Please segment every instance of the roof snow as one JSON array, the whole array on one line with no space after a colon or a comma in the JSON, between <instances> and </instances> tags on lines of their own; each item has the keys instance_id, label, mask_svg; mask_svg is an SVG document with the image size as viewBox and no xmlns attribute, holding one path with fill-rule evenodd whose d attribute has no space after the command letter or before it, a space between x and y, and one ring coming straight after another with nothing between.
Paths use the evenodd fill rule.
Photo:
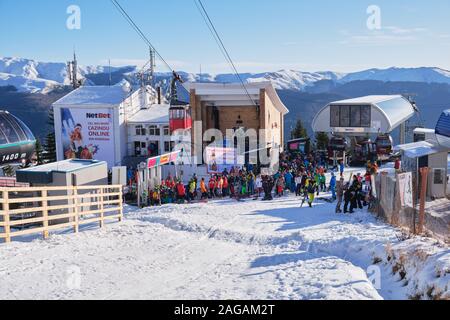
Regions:
<instances>
[{"instance_id":1,"label":"roof snow","mask_svg":"<svg viewBox=\"0 0 450 320\"><path fill-rule=\"evenodd\" d=\"M156 104L151 106L151 107L147 109L143 109L139 111L128 120L129 123L138 124L144 123L146 124L150 123L155 124L169 124L169 110L170 106L165 104L161 105Z\"/></svg>"},{"instance_id":2,"label":"roof snow","mask_svg":"<svg viewBox=\"0 0 450 320\"><path fill-rule=\"evenodd\" d=\"M433 141L422 141L403 145L399 145L394 148L397 151L403 151L408 158L418 158L438 153L444 152L448 152L448 149L444 148Z\"/></svg>"},{"instance_id":3,"label":"roof snow","mask_svg":"<svg viewBox=\"0 0 450 320\"><path fill-rule=\"evenodd\" d=\"M73 91L53 104L57 105L118 105L122 103L129 95L121 86L83 86Z\"/></svg>"},{"instance_id":4,"label":"roof snow","mask_svg":"<svg viewBox=\"0 0 450 320\"><path fill-rule=\"evenodd\" d=\"M400 95L372 95L368 96L360 97L357 98L338 101L331 103L334 104L375 104L389 100L393 99L402 98L404 98Z\"/></svg>"}]
</instances>

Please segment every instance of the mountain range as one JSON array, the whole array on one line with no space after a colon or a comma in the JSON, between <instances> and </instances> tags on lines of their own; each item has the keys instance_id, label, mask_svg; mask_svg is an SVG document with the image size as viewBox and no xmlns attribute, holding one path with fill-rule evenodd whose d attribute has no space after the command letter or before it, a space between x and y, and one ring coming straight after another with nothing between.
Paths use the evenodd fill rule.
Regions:
<instances>
[{"instance_id":1,"label":"mountain range","mask_svg":"<svg viewBox=\"0 0 450 320\"><path fill-rule=\"evenodd\" d=\"M439 68L424 67L420 68L403 68L373 69L347 74L332 72L305 72L290 70L283 70L276 72L252 73L244 73L240 75L245 82L272 81L281 99L291 112L286 116L285 135L289 138L290 132L295 126L297 120L301 119L308 132L312 136L311 122L317 112L329 102L368 95L376 95L395 94L412 95L421 111L412 121L411 125L424 125L433 129L443 109L450 109L450 72ZM16 115L28 124L33 132L42 140L52 128L47 124L48 114L51 104L72 90L66 69L66 63L44 63L29 59L13 58L0 58L0 108L7 110ZM137 83L135 75L138 70L136 66L113 67L101 66L79 66L77 75L85 80L85 84L98 85L119 84L125 80L131 83ZM237 81L236 76L232 74L198 74L179 72L183 79L187 81L210 82L214 81L228 83ZM156 79L166 94L170 86L171 73L156 73ZM179 99L188 101L188 93L184 90L179 90ZM394 138L399 134L393 133Z\"/></svg>"},{"instance_id":2,"label":"mountain range","mask_svg":"<svg viewBox=\"0 0 450 320\"><path fill-rule=\"evenodd\" d=\"M249 83L254 82L271 81L277 90L292 90L304 92L308 92L312 90L327 91L332 87L356 81L409 82L432 83L450 84L450 71L435 67L407 68L397 68L393 67L386 69L371 69L347 74L329 71L319 72L307 72L292 70L282 70L275 72L251 73L243 73L239 75L244 81ZM47 93L65 86L70 85L66 64L58 62L40 62L31 59L0 57L0 86L14 86L19 92L36 93ZM106 66L78 66L78 77L85 79L85 83L92 85L99 85L109 81L109 73L115 85L123 80L135 81L134 76L139 70L137 66L110 67ZM199 74L180 72L181 76L187 81L216 82L237 82L238 80L234 74ZM157 79L162 80L170 79L172 73L157 73Z\"/></svg>"}]
</instances>

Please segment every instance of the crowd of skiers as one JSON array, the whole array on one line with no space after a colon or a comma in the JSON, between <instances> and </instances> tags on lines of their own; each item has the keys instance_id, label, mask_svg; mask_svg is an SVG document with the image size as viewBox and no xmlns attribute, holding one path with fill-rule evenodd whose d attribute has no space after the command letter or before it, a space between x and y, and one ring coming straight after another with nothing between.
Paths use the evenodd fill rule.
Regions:
<instances>
[{"instance_id":1,"label":"crowd of skiers","mask_svg":"<svg viewBox=\"0 0 450 320\"><path fill-rule=\"evenodd\" d=\"M196 175L192 176L187 185L183 184L181 180L176 181L170 176L159 185L149 192L151 196L149 201L151 205L158 205L170 203L181 203L199 201L206 201L210 199L234 198L238 200L250 197L260 197L263 190L263 179L260 175L256 176L253 172L244 168L240 169L234 168L229 172L226 170L219 174L211 175L208 180L204 178L199 179Z\"/></svg>"},{"instance_id":2,"label":"crowd of skiers","mask_svg":"<svg viewBox=\"0 0 450 320\"><path fill-rule=\"evenodd\" d=\"M376 164L368 163L366 175L359 174L352 176L351 182L346 182L344 178L345 165L341 162L338 166L330 169L328 163L324 163L322 159L311 154L307 155L282 154L279 171L271 175L257 175L251 170L244 168L232 168L229 172L226 170L219 174L212 175L207 178L198 179L196 175L192 176L187 185L186 185L170 176L154 189L149 191L149 205L158 205L170 203L191 203L197 201L206 201L213 199L233 198L239 200L250 198L256 200L260 198L264 201L271 200L275 197L281 197L288 192L302 198L302 205L306 203L311 207L318 196L322 193L331 192L331 202L337 202L336 213L352 213L357 209L371 204L371 194L372 176L378 169ZM330 179L327 181L327 173L330 173Z\"/></svg>"}]
</instances>

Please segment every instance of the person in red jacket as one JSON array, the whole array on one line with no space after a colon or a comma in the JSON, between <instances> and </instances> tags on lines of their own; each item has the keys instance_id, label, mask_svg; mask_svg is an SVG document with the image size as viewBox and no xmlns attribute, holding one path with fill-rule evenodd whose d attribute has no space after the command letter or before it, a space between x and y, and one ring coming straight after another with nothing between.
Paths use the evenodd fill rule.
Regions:
<instances>
[{"instance_id":1,"label":"person in red jacket","mask_svg":"<svg viewBox=\"0 0 450 320\"><path fill-rule=\"evenodd\" d=\"M184 185L180 180L177 185L177 199L178 203L184 203L184 202L186 195L186 190Z\"/></svg>"},{"instance_id":2,"label":"person in red jacket","mask_svg":"<svg viewBox=\"0 0 450 320\"><path fill-rule=\"evenodd\" d=\"M226 175L224 175L223 178L223 196L225 197L229 196L229 184L228 179Z\"/></svg>"},{"instance_id":3,"label":"person in red jacket","mask_svg":"<svg viewBox=\"0 0 450 320\"><path fill-rule=\"evenodd\" d=\"M210 198L214 198L215 194L215 188L216 182L213 176L212 176L209 181L208 188L209 186L209 194Z\"/></svg>"},{"instance_id":4,"label":"person in red jacket","mask_svg":"<svg viewBox=\"0 0 450 320\"><path fill-rule=\"evenodd\" d=\"M401 162L400 158L397 158L395 161L395 165L394 167L397 172L401 171Z\"/></svg>"}]
</instances>

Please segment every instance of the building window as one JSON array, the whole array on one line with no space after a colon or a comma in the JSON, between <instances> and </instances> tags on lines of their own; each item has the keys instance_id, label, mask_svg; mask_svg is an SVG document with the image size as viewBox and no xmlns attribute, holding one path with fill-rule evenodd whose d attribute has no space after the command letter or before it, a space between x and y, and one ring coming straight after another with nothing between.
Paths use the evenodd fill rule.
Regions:
<instances>
[{"instance_id":1,"label":"building window","mask_svg":"<svg viewBox=\"0 0 450 320\"><path fill-rule=\"evenodd\" d=\"M146 134L146 130L142 125L138 125L137 127L136 125L136 135L139 136L145 136Z\"/></svg>"},{"instance_id":2,"label":"building window","mask_svg":"<svg viewBox=\"0 0 450 320\"><path fill-rule=\"evenodd\" d=\"M147 155L146 144L145 142L137 142L139 141L135 142L135 156L143 156Z\"/></svg>"},{"instance_id":3,"label":"building window","mask_svg":"<svg viewBox=\"0 0 450 320\"><path fill-rule=\"evenodd\" d=\"M160 128L158 126L154 125L150 126L149 127L149 135L152 136L160 136Z\"/></svg>"},{"instance_id":4,"label":"building window","mask_svg":"<svg viewBox=\"0 0 450 320\"><path fill-rule=\"evenodd\" d=\"M169 126L164 126L163 131L164 129L164 136L170 136L170 130Z\"/></svg>"},{"instance_id":5,"label":"building window","mask_svg":"<svg viewBox=\"0 0 450 320\"><path fill-rule=\"evenodd\" d=\"M154 156L158 156L160 153L159 146L159 142L157 141L152 141L149 143L149 147L148 149L149 155L153 157Z\"/></svg>"},{"instance_id":6,"label":"building window","mask_svg":"<svg viewBox=\"0 0 450 320\"><path fill-rule=\"evenodd\" d=\"M330 127L335 128L369 128L371 124L371 107L367 105L330 105Z\"/></svg>"},{"instance_id":7,"label":"building window","mask_svg":"<svg viewBox=\"0 0 450 320\"><path fill-rule=\"evenodd\" d=\"M167 152L171 152L173 149L175 145L175 143L173 142L164 142L164 151Z\"/></svg>"}]
</instances>

